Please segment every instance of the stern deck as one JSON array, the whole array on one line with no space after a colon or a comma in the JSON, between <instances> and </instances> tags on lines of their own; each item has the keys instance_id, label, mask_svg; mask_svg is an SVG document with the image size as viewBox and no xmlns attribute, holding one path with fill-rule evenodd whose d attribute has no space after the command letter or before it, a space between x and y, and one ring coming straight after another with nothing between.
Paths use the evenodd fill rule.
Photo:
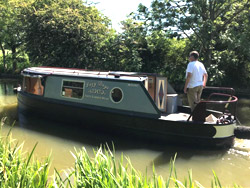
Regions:
<instances>
[{"instance_id":1,"label":"stern deck","mask_svg":"<svg viewBox=\"0 0 250 188\"><path fill-rule=\"evenodd\" d=\"M159 119L160 120L170 121L181 122L186 122L188 125L188 121L189 122L195 122L192 119L192 118L189 113L179 112L175 112L177 113L173 113L169 114L163 113ZM203 122L198 122L201 124L213 124L213 125L217 124L217 119L218 118L210 120L212 119L208 117L207 116L207 120ZM190 117L189 121L188 120L189 116Z\"/></svg>"},{"instance_id":2,"label":"stern deck","mask_svg":"<svg viewBox=\"0 0 250 188\"><path fill-rule=\"evenodd\" d=\"M159 118L160 120L175 121L182 121L187 122L188 118L189 118L190 114L181 112L175 112L177 113L166 114L162 114L160 118Z\"/></svg>"}]
</instances>

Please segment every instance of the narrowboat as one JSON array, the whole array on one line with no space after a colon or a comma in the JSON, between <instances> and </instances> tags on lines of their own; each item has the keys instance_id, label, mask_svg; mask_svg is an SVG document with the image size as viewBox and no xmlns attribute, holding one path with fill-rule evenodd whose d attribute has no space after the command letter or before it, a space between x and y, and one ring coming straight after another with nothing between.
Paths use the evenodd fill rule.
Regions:
<instances>
[{"instance_id":1,"label":"narrowboat","mask_svg":"<svg viewBox=\"0 0 250 188\"><path fill-rule=\"evenodd\" d=\"M19 112L29 115L36 115L47 118L70 122L77 122L82 128L78 130L84 131L84 128L93 128L93 130L104 130L116 134L125 134L128 138L137 137L140 139L148 139L163 143L176 143L194 146L215 147L231 147L234 142L234 130L236 126L236 104L238 99L234 94L232 88L207 88L213 91L206 100L202 100L196 107L192 113L190 113L190 107L182 105L182 101L179 96L168 82L167 78L156 74L131 72L93 71L78 69L47 67L33 67L22 70L23 81L20 92L18 90L18 104ZM217 106L223 106L220 111L214 109Z\"/></svg>"}]
</instances>

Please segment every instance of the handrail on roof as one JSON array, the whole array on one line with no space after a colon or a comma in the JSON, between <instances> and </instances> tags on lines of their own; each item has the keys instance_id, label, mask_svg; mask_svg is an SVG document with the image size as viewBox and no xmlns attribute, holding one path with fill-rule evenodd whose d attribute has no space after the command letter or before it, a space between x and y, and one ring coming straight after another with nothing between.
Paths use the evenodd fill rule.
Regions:
<instances>
[{"instance_id":1,"label":"handrail on roof","mask_svg":"<svg viewBox=\"0 0 250 188\"><path fill-rule=\"evenodd\" d=\"M105 77L105 76L109 78L113 78L113 77L117 79L122 78L127 79L125 78L134 79L140 79L138 80L143 81L147 78L147 74L143 73L133 72L113 71L90 71L82 69L61 68L55 67L31 67L23 70L21 74L24 76L32 75L36 74L43 75L43 77L54 75L62 75L81 76L101 76Z\"/></svg>"},{"instance_id":2,"label":"handrail on roof","mask_svg":"<svg viewBox=\"0 0 250 188\"><path fill-rule=\"evenodd\" d=\"M65 68L49 67L32 67L24 69L21 73L21 75L26 76L35 77L32 75L40 75L45 78L45 77L50 76L57 75L74 76L85 77L83 76L91 77L106 78L111 79L111 78L127 80L141 81L141 82L147 79L147 75L143 73L132 72L112 71L106 71L108 72L100 71L89 71L81 69L69 69Z\"/></svg>"},{"instance_id":3,"label":"handrail on roof","mask_svg":"<svg viewBox=\"0 0 250 188\"><path fill-rule=\"evenodd\" d=\"M69 68L51 67L31 67L23 70L22 72L27 72L35 74L37 74L40 72L44 74L64 73L77 74L95 75L113 75L137 77L143 77L148 76L144 73L132 72L114 71L105 71L93 70L77 69Z\"/></svg>"}]
</instances>

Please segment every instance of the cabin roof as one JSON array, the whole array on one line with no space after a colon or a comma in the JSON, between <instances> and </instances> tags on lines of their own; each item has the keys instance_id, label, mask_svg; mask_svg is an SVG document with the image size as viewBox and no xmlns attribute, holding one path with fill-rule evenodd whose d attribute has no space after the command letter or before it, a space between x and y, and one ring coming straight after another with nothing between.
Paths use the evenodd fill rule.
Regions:
<instances>
[{"instance_id":1,"label":"cabin roof","mask_svg":"<svg viewBox=\"0 0 250 188\"><path fill-rule=\"evenodd\" d=\"M55 75L66 76L85 77L97 78L110 79L119 79L124 80L141 81L145 80L147 76L145 74L141 74L136 72L132 72L112 71L92 71L81 69L66 68L48 67L31 67L23 70L22 75Z\"/></svg>"}]
</instances>

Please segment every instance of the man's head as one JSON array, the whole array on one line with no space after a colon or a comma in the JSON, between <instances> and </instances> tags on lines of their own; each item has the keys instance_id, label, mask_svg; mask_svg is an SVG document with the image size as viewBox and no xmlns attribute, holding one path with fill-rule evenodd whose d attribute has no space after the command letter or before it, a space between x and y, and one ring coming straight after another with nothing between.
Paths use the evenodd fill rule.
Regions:
<instances>
[{"instance_id":1,"label":"man's head","mask_svg":"<svg viewBox=\"0 0 250 188\"><path fill-rule=\"evenodd\" d=\"M199 53L197 51L193 51L191 52L190 52L189 56L189 60L192 61L198 60L199 56Z\"/></svg>"}]
</instances>

